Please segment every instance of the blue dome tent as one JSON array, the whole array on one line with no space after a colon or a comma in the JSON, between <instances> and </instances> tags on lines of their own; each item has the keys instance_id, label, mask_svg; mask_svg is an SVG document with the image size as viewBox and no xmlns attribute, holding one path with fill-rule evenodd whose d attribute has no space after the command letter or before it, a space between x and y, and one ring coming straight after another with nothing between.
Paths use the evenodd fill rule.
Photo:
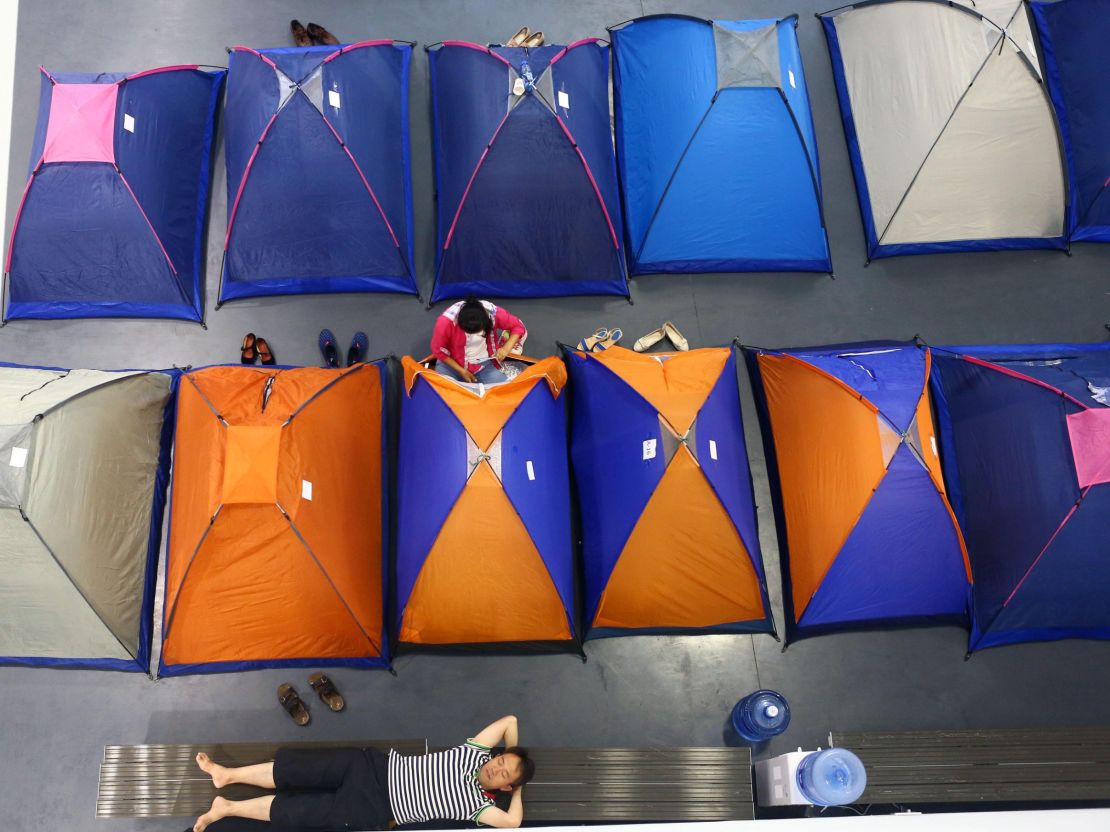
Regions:
<instances>
[{"instance_id":1,"label":"blue dome tent","mask_svg":"<svg viewBox=\"0 0 1110 832\"><path fill-rule=\"evenodd\" d=\"M348 45L255 50L240 45L230 50L225 142L228 189L228 217L219 302L254 296L346 292L417 292L413 263L412 206L408 121L408 80L412 44L377 39Z\"/></svg>"},{"instance_id":2,"label":"blue dome tent","mask_svg":"<svg viewBox=\"0 0 1110 832\"><path fill-rule=\"evenodd\" d=\"M437 197L437 269L432 301L475 295L499 297L541 297L628 294L608 97L609 46L594 37L564 46L550 45L537 48L486 47L460 41L446 41L429 48Z\"/></svg>"},{"instance_id":3,"label":"blue dome tent","mask_svg":"<svg viewBox=\"0 0 1110 832\"><path fill-rule=\"evenodd\" d=\"M612 27L616 137L626 215L629 263L632 274L661 273L763 271L831 271L831 264L822 214L817 146L795 29L797 18L743 21L712 21L678 15L652 15Z\"/></svg>"}]
</instances>

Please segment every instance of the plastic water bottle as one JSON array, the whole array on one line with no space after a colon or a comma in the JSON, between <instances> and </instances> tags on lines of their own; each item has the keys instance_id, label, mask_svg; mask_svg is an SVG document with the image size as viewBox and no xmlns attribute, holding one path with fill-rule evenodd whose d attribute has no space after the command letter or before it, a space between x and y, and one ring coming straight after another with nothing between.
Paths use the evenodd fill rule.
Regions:
<instances>
[{"instance_id":1,"label":"plastic water bottle","mask_svg":"<svg viewBox=\"0 0 1110 832\"><path fill-rule=\"evenodd\" d=\"M520 74L525 83L525 88L528 93L532 93L535 88L535 81L529 64L525 59L521 63Z\"/></svg>"},{"instance_id":2,"label":"plastic water bottle","mask_svg":"<svg viewBox=\"0 0 1110 832\"><path fill-rule=\"evenodd\" d=\"M789 724L790 714L788 703L782 695L772 690L758 690L746 696L737 703L732 712L731 721L734 729L745 740L755 743L767 740L784 732Z\"/></svg>"},{"instance_id":3,"label":"plastic water bottle","mask_svg":"<svg viewBox=\"0 0 1110 832\"><path fill-rule=\"evenodd\" d=\"M836 747L812 753L802 760L797 770L797 785L803 796L812 803L819 806L836 806L854 803L860 798L866 786L867 779L864 767L858 756L848 750Z\"/></svg>"}]
</instances>

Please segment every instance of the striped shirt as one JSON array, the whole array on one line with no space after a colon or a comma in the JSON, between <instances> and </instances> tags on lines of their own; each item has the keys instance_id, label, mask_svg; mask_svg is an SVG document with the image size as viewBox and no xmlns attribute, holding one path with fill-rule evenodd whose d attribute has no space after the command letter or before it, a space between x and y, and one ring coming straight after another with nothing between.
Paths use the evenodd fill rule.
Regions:
<instances>
[{"instance_id":1,"label":"striped shirt","mask_svg":"<svg viewBox=\"0 0 1110 832\"><path fill-rule=\"evenodd\" d=\"M393 817L397 824L443 820L478 821L483 811L493 805L478 782L478 769L491 759L490 749L471 740L464 744L445 751L416 756L401 755L394 750L389 751L388 768L388 790Z\"/></svg>"}]
</instances>

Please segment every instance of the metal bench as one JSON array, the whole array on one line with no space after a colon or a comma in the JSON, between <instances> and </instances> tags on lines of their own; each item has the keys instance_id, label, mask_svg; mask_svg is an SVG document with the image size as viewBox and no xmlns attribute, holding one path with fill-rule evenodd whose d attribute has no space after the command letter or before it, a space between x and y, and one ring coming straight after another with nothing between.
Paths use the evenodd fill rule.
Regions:
<instances>
[{"instance_id":1,"label":"metal bench","mask_svg":"<svg viewBox=\"0 0 1110 832\"><path fill-rule=\"evenodd\" d=\"M1059 728L905 732L893 733L830 733L829 744L853 750L866 767L868 782L859 804L1059 802L1110 802L1110 727Z\"/></svg>"},{"instance_id":2,"label":"metal bench","mask_svg":"<svg viewBox=\"0 0 1110 832\"><path fill-rule=\"evenodd\" d=\"M594 822L745 820L755 817L749 748L677 748L639 749L532 748L538 775L525 791L525 816L527 825ZM205 750L217 763L236 766L270 760L279 747L332 747L347 746L393 748L408 755L428 751L425 741L351 741L343 742L106 746L101 767L96 816L100 818L176 816L197 816L206 810L217 793L234 800L248 798L263 793L251 787L233 785L217 792L195 764L195 753Z\"/></svg>"}]
</instances>

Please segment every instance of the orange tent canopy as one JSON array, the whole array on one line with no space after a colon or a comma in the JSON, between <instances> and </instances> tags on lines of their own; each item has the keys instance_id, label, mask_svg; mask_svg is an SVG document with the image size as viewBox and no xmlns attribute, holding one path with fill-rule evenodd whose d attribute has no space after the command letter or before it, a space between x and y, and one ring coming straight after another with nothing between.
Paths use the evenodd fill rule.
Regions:
<instances>
[{"instance_id":1,"label":"orange tent canopy","mask_svg":"<svg viewBox=\"0 0 1110 832\"><path fill-rule=\"evenodd\" d=\"M179 393L161 662L163 675L275 666L343 665L382 666L389 664L383 630L382 491L383 365L361 364L345 370L309 368L287 369L221 366L185 373Z\"/></svg>"}]
</instances>

